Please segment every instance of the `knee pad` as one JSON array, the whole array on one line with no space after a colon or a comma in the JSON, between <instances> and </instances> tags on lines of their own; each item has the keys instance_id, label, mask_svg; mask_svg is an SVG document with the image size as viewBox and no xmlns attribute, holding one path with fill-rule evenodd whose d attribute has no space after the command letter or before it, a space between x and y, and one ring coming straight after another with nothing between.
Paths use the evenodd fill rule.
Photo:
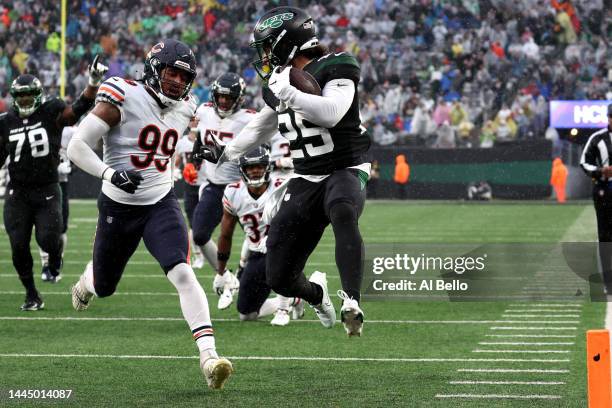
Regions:
<instances>
[{"instance_id":1,"label":"knee pad","mask_svg":"<svg viewBox=\"0 0 612 408\"><path fill-rule=\"evenodd\" d=\"M101 282L99 279L94 281L94 287L96 295L101 298L110 296L115 292L117 284L115 282L114 284L110 282Z\"/></svg>"},{"instance_id":2,"label":"knee pad","mask_svg":"<svg viewBox=\"0 0 612 408\"><path fill-rule=\"evenodd\" d=\"M335 203L331 205L329 212L329 217L332 225L341 224L350 224L357 223L357 219L358 219L356 210L352 204L344 201L340 201Z\"/></svg>"},{"instance_id":3,"label":"knee pad","mask_svg":"<svg viewBox=\"0 0 612 408\"><path fill-rule=\"evenodd\" d=\"M196 245L201 246L205 245L210 239L212 234L208 231L202 230L193 230L193 240Z\"/></svg>"},{"instance_id":4,"label":"knee pad","mask_svg":"<svg viewBox=\"0 0 612 408\"><path fill-rule=\"evenodd\" d=\"M252 312L247 314L239 313L240 322L241 321L253 321L257 320L258 316L258 313L256 312Z\"/></svg>"},{"instance_id":5,"label":"knee pad","mask_svg":"<svg viewBox=\"0 0 612 408\"><path fill-rule=\"evenodd\" d=\"M179 290L189 287L194 284L199 284L196 278L192 268L186 263L182 263L175 265L172 269L168 271L167 276L173 285Z\"/></svg>"}]
</instances>

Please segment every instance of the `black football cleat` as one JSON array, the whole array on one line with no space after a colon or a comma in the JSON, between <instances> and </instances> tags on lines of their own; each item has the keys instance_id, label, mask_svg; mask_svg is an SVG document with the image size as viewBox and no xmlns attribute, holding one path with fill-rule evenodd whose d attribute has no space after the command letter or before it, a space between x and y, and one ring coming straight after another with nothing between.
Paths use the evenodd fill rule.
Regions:
<instances>
[{"instance_id":1,"label":"black football cleat","mask_svg":"<svg viewBox=\"0 0 612 408\"><path fill-rule=\"evenodd\" d=\"M33 311L42 310L44 307L44 303L42 299L41 299L39 295L34 296L36 297L26 297L25 302L21 307L22 312L23 311Z\"/></svg>"}]
</instances>

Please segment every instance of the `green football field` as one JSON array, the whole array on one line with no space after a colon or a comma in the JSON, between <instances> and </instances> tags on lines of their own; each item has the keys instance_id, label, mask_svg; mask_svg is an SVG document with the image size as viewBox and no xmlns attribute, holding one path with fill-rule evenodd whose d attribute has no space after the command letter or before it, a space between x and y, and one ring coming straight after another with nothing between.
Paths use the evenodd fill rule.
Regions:
<instances>
[{"instance_id":1,"label":"green football field","mask_svg":"<svg viewBox=\"0 0 612 408\"><path fill-rule=\"evenodd\" d=\"M90 258L97 211L93 201L72 202L69 235L62 281L55 285L41 282L38 263L35 268L36 283L47 305L43 312L19 312L24 294L12 265L7 234L0 229L0 406L168 406L264 407L285 406L380 407L397 406L420 407L476 407L586 407L585 331L604 326L605 303L589 302L429 302L363 301L366 321L362 338L347 338L340 323L330 330L324 329L308 307L304 319L285 327L271 327L268 318L257 322L240 323L234 306L222 312L216 309L217 296L211 293L212 273L209 267L195 271L209 298L219 353L232 359L236 373L223 391L208 390L199 370L198 353L180 313L177 295L154 260L142 245L129 263L115 296L94 300L88 310L77 314L72 308L68 291ZM595 219L591 204L502 203L466 204L455 202L368 203L360 222L365 243L547 243L595 240ZM331 294L340 286L334 259L333 237L329 229L307 265L307 275L316 270L328 272ZM10 400L9 390L60 390L73 390L69 400ZM241 240L237 233L230 265L235 265Z\"/></svg>"}]
</instances>

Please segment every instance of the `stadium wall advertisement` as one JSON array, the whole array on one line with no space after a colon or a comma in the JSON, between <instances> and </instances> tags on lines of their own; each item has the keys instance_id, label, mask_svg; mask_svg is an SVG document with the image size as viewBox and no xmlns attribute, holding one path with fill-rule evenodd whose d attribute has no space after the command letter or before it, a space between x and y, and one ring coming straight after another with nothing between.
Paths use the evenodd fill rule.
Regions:
<instances>
[{"instance_id":1,"label":"stadium wall advertisement","mask_svg":"<svg viewBox=\"0 0 612 408\"><path fill-rule=\"evenodd\" d=\"M410 167L410 179L403 193L405 198L416 199L465 199L468 184L485 180L491 185L494 197L512 199L541 199L550 197L551 189L549 184L552 164L552 143L546 140L530 141L522 141L505 143L492 148L452 149L439 149L395 146L391 147L373 147L370 152L370 158L378 160L380 167L380 179L369 185L369 196L379 198L395 198L399 187L393 181L395 158L398 154L404 154Z\"/></svg>"},{"instance_id":2,"label":"stadium wall advertisement","mask_svg":"<svg viewBox=\"0 0 612 408\"><path fill-rule=\"evenodd\" d=\"M550 113L550 126L556 128L586 128L593 129L606 127L608 122L607 115L607 107L612 101L594 101L588 100L572 101L552 100L549 105Z\"/></svg>"}]
</instances>

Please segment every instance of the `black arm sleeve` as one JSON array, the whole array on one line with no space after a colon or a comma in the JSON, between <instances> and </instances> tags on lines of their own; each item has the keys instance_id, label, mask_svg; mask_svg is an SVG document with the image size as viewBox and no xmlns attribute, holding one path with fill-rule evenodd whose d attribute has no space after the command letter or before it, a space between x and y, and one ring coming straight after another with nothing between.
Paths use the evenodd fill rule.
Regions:
<instances>
[{"instance_id":1,"label":"black arm sleeve","mask_svg":"<svg viewBox=\"0 0 612 408\"><path fill-rule=\"evenodd\" d=\"M0 114L0 168L3 166L5 161L8 156L9 152L8 144L8 140L5 135L5 129L7 129L6 122L7 113L3 114Z\"/></svg>"},{"instance_id":2,"label":"black arm sleeve","mask_svg":"<svg viewBox=\"0 0 612 408\"><path fill-rule=\"evenodd\" d=\"M87 99L82 92L72 105L72 109L77 119L77 120L91 109L94 105L95 99Z\"/></svg>"}]
</instances>

